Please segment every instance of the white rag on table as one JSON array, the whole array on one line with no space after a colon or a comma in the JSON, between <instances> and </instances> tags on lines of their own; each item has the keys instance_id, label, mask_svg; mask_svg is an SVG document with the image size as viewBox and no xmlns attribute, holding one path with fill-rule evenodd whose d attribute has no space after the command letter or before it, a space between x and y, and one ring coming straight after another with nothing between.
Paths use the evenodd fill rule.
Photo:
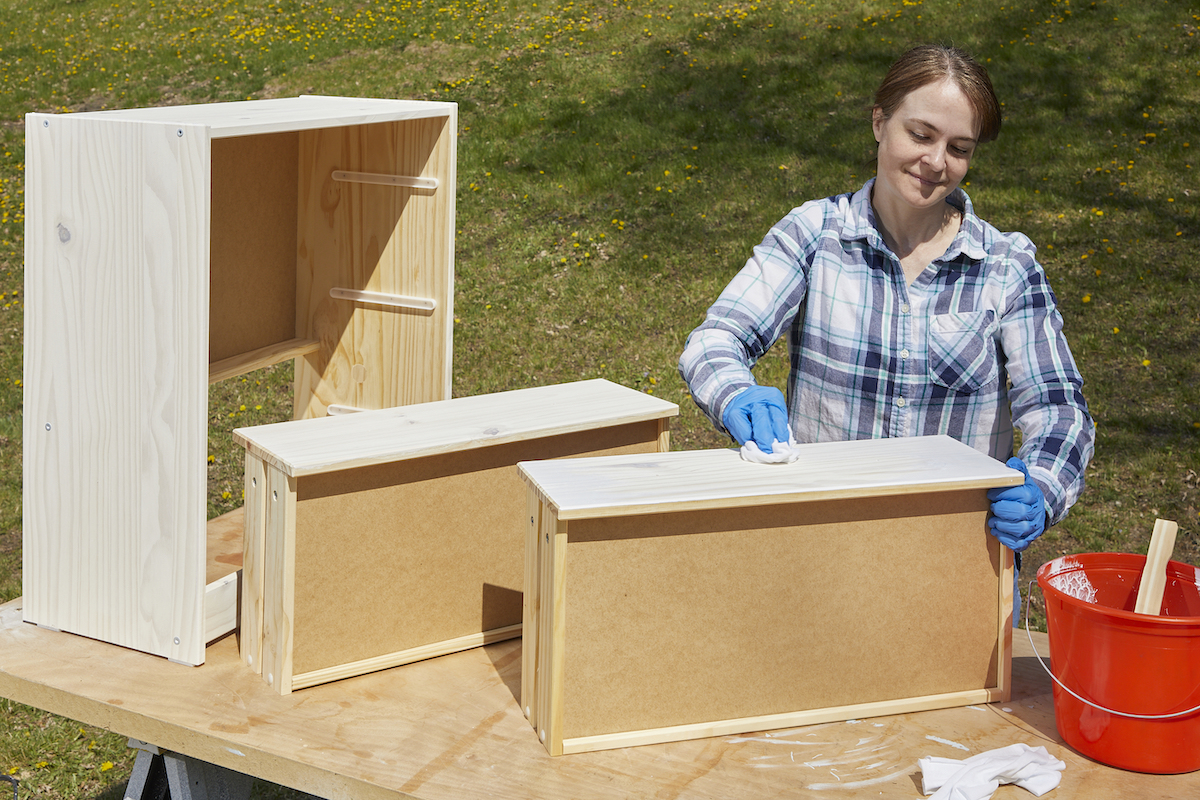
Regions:
<instances>
[{"instance_id":1,"label":"white rag on table","mask_svg":"<svg viewBox=\"0 0 1200 800\"><path fill-rule=\"evenodd\" d=\"M923 791L925 795L933 795L934 800L986 800L991 797L1000 784L1015 784L1040 797L1058 786L1066 763L1049 755L1044 746L1032 748L1023 743L992 750L961 760L931 756L919 759L918 763L923 775Z\"/></svg>"},{"instance_id":2,"label":"white rag on table","mask_svg":"<svg viewBox=\"0 0 1200 800\"><path fill-rule=\"evenodd\" d=\"M772 444L771 452L763 452L752 439L747 441L741 448L741 458L747 462L768 464L783 463L792 463L800 457L800 452L794 437L789 433L789 441L785 443L775 439Z\"/></svg>"}]
</instances>

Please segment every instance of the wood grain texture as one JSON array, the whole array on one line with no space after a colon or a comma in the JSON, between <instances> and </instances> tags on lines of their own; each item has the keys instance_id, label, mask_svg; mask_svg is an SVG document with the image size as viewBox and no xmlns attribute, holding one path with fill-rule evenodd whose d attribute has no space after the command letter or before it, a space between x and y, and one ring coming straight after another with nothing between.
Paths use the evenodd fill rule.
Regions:
<instances>
[{"instance_id":1,"label":"wood grain texture","mask_svg":"<svg viewBox=\"0 0 1200 800\"><path fill-rule=\"evenodd\" d=\"M205 641L210 642L235 630L238 625L238 589L241 576L239 572L233 572L207 585L204 599L205 619Z\"/></svg>"},{"instance_id":2,"label":"wood grain texture","mask_svg":"<svg viewBox=\"0 0 1200 800\"><path fill-rule=\"evenodd\" d=\"M1174 548L1178 527L1176 522L1157 518L1140 581L1134 609L1137 614L1160 615L1162 608L1163 596L1167 578L1166 569Z\"/></svg>"},{"instance_id":3,"label":"wood grain texture","mask_svg":"<svg viewBox=\"0 0 1200 800\"><path fill-rule=\"evenodd\" d=\"M209 382L213 383L296 358L301 358L319 351L320 343L315 340L293 338L211 363L209 370Z\"/></svg>"},{"instance_id":4,"label":"wood grain texture","mask_svg":"<svg viewBox=\"0 0 1200 800\"><path fill-rule=\"evenodd\" d=\"M483 796L505 800L624 800L630 797L727 800L774 797L861 796L907 800L919 794L918 758L929 755L963 758L1020 741L1042 746L1068 763L1056 796L1111 800L1139 797L1194 797L1200 794L1200 775L1145 775L1108 768L1078 755L1060 741L1055 728L1050 677L1037 665L1024 633L1016 638L1012 703L961 707L747 734L549 757L524 717L515 696L521 683L520 644L509 641L280 696L239 660L233 636L210 645L204 666L189 668L118 647L21 623L20 600L0 606L0 695L330 800L472 800ZM1044 656L1048 650L1046 635L1032 634Z\"/></svg>"},{"instance_id":5,"label":"wood grain texture","mask_svg":"<svg viewBox=\"0 0 1200 800\"><path fill-rule=\"evenodd\" d=\"M204 656L205 473L207 398L207 208L209 185L207 134L202 126L102 121L82 115L30 115L27 119L27 227L24 440L24 580L29 620L189 663L200 663Z\"/></svg>"},{"instance_id":6,"label":"wood grain texture","mask_svg":"<svg viewBox=\"0 0 1200 800\"><path fill-rule=\"evenodd\" d=\"M320 417L331 404L375 409L450 398L453 309L453 262L456 138L456 113L445 116L360 126L313 130L300 134L299 231L297 270L297 336L321 341L321 351L296 361L296 418ZM430 299L436 307L432 312L357 303L329 296L333 288ZM333 174L341 170L437 178L438 190L335 181Z\"/></svg>"},{"instance_id":7,"label":"wood grain texture","mask_svg":"<svg viewBox=\"0 0 1200 800\"><path fill-rule=\"evenodd\" d=\"M661 422L663 442L670 419L678 415L677 405L602 379L595 379L351 414L235 429L233 440L264 461L295 477L492 446L534 438L562 435L602 427L646 421Z\"/></svg>"},{"instance_id":8,"label":"wood grain texture","mask_svg":"<svg viewBox=\"0 0 1200 800\"><path fill-rule=\"evenodd\" d=\"M262 674L262 645L264 638L265 575L267 566L266 550L268 515L268 500L267 469L261 460L250 454L246 454L244 472L244 505L242 509L242 571L240 613L240 650L243 661L255 671Z\"/></svg>"},{"instance_id":9,"label":"wood grain texture","mask_svg":"<svg viewBox=\"0 0 1200 800\"><path fill-rule=\"evenodd\" d=\"M233 572L241 570L243 562L242 548L244 521L243 509L236 509L208 521L207 528L208 545L207 550L206 583L210 584L223 578Z\"/></svg>"},{"instance_id":10,"label":"wood grain texture","mask_svg":"<svg viewBox=\"0 0 1200 800\"><path fill-rule=\"evenodd\" d=\"M263 611L260 673L265 681L277 691L284 694L291 692L294 606L295 598L296 480L268 466L266 470L263 583L262 605Z\"/></svg>"},{"instance_id":11,"label":"wood grain texture","mask_svg":"<svg viewBox=\"0 0 1200 800\"><path fill-rule=\"evenodd\" d=\"M562 520L739 506L744 507L790 502L1017 485L1023 480L1021 474L945 435L800 445L804 455L793 464L755 464L743 461L735 449L678 452L662 458L652 455L635 459L577 462L566 465L522 464L523 476L556 509Z\"/></svg>"}]
</instances>

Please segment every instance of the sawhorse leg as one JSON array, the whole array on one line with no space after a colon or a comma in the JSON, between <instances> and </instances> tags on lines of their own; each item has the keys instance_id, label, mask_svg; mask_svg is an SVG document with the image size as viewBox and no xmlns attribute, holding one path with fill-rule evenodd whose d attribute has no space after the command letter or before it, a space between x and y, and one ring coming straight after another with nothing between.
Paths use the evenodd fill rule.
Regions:
<instances>
[{"instance_id":1,"label":"sawhorse leg","mask_svg":"<svg viewBox=\"0 0 1200 800\"><path fill-rule=\"evenodd\" d=\"M128 746L139 751L125 794L125 800L248 800L253 782L252 777L180 754L162 750L152 745L131 739Z\"/></svg>"}]
</instances>

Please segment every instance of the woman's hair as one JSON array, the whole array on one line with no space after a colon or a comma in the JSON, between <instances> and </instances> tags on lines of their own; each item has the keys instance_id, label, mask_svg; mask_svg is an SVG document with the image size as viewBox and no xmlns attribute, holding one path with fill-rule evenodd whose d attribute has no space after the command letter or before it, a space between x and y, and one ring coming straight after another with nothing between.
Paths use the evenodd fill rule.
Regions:
<instances>
[{"instance_id":1,"label":"woman's hair","mask_svg":"<svg viewBox=\"0 0 1200 800\"><path fill-rule=\"evenodd\" d=\"M884 119L890 118L909 93L926 85L946 80L954 82L967 98L974 111L979 128L978 141L982 143L996 140L1001 126L1000 107L986 69L965 52L955 47L928 44L912 48L893 63L876 92L874 108L880 111Z\"/></svg>"}]
</instances>

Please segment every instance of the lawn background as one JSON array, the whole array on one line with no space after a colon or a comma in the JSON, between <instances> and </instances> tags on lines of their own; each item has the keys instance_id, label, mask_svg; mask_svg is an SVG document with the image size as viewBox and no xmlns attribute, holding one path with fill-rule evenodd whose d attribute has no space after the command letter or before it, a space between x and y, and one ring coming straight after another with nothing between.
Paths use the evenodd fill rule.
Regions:
<instances>
[{"instance_id":1,"label":"lawn background","mask_svg":"<svg viewBox=\"0 0 1200 800\"><path fill-rule=\"evenodd\" d=\"M964 46L988 66L1005 111L1000 139L980 148L965 184L978 213L1003 230L1022 230L1034 240L1057 296L1099 433L1087 490L1067 520L1029 548L1024 576L1059 554L1113 550L1144 553L1156 516L1180 522L1176 559L1200 564L1197 496L1200 468L1200 293L1197 286L1196 148L1200 148L1200 11L1179 0L1027 0L1023 2L699 2L338 2L334 0L0 0L0 602L20 595L24 114L316 94L446 100L459 103L454 375L456 397L601 376L681 404L681 417L671 436L675 450L726 445L691 403L674 366L685 337L770 225L805 200L855 189L871 174L870 96L887 65L910 44L934 40ZM132 763L121 737L0 700L0 772L21 779L23 797L118 799ZM216 384L210 396L210 516L240 505L241 462L228 437L232 427L284 419L290 412L290 365ZM783 387L787 357L777 345L757 367L758 381ZM299 793L260 783L255 797L302 797Z\"/></svg>"}]
</instances>

